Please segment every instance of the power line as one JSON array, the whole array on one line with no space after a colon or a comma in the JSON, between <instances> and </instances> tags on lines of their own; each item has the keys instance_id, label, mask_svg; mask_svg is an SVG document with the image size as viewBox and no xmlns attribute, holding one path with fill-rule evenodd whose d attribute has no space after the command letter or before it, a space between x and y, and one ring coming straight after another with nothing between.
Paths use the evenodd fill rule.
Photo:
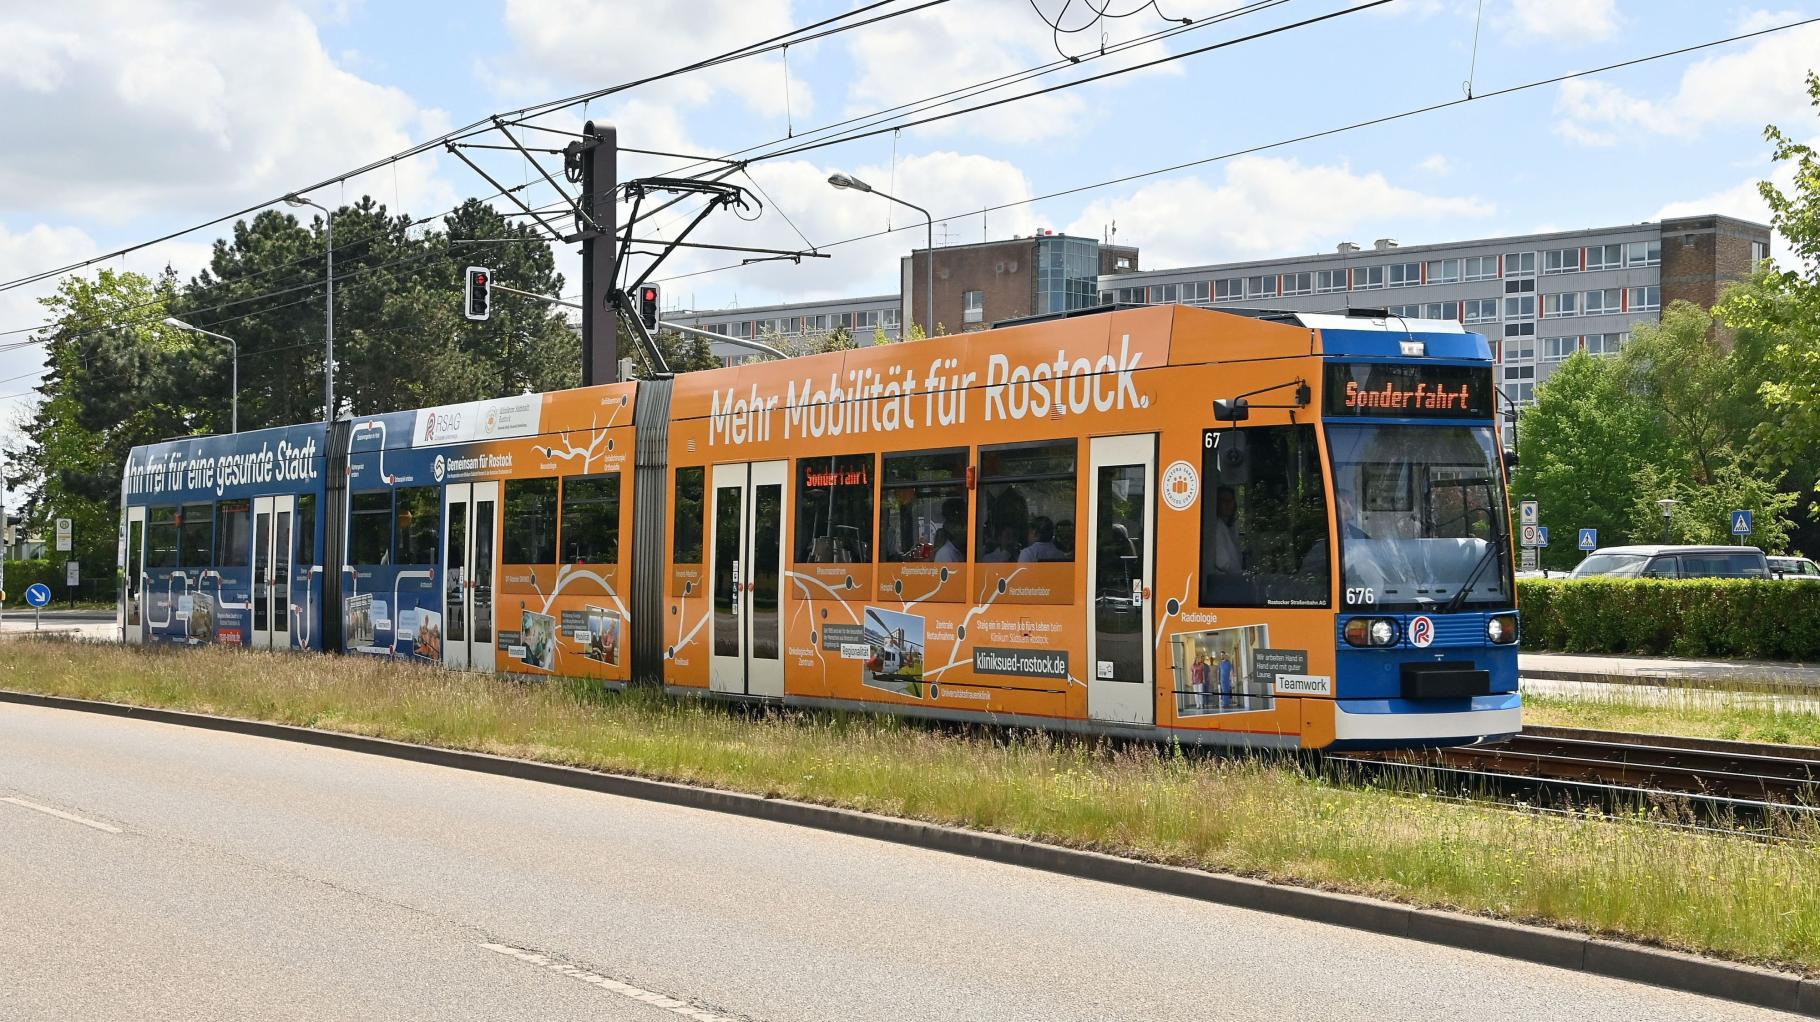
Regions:
<instances>
[{"instance_id":1,"label":"power line","mask_svg":"<svg viewBox=\"0 0 1820 1022\"><path fill-rule=\"evenodd\" d=\"M1614 63L1553 76L1471 96L1444 101L1232 151L981 208L971 209L937 218L938 223L983 213L994 212L1219 162L1490 99L1516 94L1577 78L1593 76L1820 23L1820 16L1651 54ZM922 225L910 225L850 237L820 247L824 250L905 231ZM663 278L661 283L742 268L743 264L729 264Z\"/></svg>"},{"instance_id":2,"label":"power line","mask_svg":"<svg viewBox=\"0 0 1820 1022\"><path fill-rule=\"evenodd\" d=\"M351 179L435 149L453 141L484 134L496 127L495 117L488 117L340 174L214 219L67 265L0 282L0 292L92 266L250 214L282 202L287 196L304 194ZM898 1L879 0L873 3L693 64L600 90L513 111L499 117L538 116L621 91L699 70L707 67L769 52L782 40L801 42L842 32L936 6L949 0L926 0L921 4L800 39L795 36Z\"/></svg>"}]
</instances>

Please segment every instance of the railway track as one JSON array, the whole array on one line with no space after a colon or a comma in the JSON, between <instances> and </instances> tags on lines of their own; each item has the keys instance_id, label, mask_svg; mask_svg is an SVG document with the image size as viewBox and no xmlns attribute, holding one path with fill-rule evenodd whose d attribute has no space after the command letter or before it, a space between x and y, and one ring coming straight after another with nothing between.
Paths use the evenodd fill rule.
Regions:
<instances>
[{"instance_id":1,"label":"railway track","mask_svg":"<svg viewBox=\"0 0 1820 1022\"><path fill-rule=\"evenodd\" d=\"M1820 749L1576 729L1533 727L1502 743L1450 749L1338 754L1330 757L1347 767L1382 775L1393 771L1445 793L1520 799L1537 804L1596 806L1614 812L1648 811L1675 821L1698 820L1776 828L1804 818L1820 823Z\"/></svg>"}]
</instances>

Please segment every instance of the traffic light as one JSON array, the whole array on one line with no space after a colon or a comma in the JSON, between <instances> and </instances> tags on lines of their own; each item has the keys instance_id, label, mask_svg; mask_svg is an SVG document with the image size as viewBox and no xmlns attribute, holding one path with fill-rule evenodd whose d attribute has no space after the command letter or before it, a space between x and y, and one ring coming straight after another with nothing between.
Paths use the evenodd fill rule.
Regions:
<instances>
[{"instance_id":1,"label":"traffic light","mask_svg":"<svg viewBox=\"0 0 1820 1022\"><path fill-rule=\"evenodd\" d=\"M490 298L491 278L490 269L483 267L468 267L466 271L466 285L464 311L467 319L477 321L487 320L490 315Z\"/></svg>"},{"instance_id":2,"label":"traffic light","mask_svg":"<svg viewBox=\"0 0 1820 1022\"><path fill-rule=\"evenodd\" d=\"M647 330L655 330L658 326L660 297L658 285L646 284L640 287L638 298L638 308L640 320Z\"/></svg>"}]
</instances>

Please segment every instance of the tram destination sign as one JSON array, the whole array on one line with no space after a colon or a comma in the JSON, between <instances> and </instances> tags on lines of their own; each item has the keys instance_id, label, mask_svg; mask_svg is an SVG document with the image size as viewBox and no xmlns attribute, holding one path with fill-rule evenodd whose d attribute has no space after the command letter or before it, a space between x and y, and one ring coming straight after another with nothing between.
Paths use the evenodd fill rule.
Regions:
<instances>
[{"instance_id":1,"label":"tram destination sign","mask_svg":"<svg viewBox=\"0 0 1820 1022\"><path fill-rule=\"evenodd\" d=\"M1493 388L1491 367L1434 364L1381 363L1329 363L1326 369L1325 410L1328 417L1359 417L1489 419L1493 414Z\"/></svg>"}]
</instances>

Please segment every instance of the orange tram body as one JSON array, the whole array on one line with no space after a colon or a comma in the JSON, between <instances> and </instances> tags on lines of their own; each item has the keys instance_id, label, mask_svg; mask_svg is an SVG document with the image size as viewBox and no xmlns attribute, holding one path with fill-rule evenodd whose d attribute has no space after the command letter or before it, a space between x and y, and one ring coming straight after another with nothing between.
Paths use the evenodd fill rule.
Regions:
<instances>
[{"instance_id":1,"label":"orange tram body","mask_svg":"<svg viewBox=\"0 0 1820 1022\"><path fill-rule=\"evenodd\" d=\"M481 671L660 683L673 692L1217 744L1311 748L1472 743L1518 731L1517 628L1505 482L1486 339L1452 323L1348 316L1248 315L1163 306L1096 310L972 333L583 389L160 444L134 450L123 486L121 627L127 642L209 642L389 655Z\"/></svg>"}]
</instances>

